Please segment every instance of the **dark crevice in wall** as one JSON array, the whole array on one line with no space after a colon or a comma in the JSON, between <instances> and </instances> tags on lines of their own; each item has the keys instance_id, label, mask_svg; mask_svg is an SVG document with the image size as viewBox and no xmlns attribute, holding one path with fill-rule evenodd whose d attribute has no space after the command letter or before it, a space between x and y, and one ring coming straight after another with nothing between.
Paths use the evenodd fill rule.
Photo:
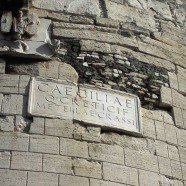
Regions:
<instances>
[{"instance_id":1,"label":"dark crevice in wall","mask_svg":"<svg viewBox=\"0 0 186 186\"><path fill-rule=\"evenodd\" d=\"M99 0L100 7L102 11L102 17L107 18L108 18L108 16L106 4L105 0Z\"/></svg>"}]
</instances>

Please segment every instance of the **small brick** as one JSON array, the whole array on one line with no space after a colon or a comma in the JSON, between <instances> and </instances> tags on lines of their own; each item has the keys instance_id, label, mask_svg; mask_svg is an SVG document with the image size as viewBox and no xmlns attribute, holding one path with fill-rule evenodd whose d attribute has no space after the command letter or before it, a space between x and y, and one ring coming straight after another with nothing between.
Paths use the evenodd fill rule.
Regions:
<instances>
[{"instance_id":1,"label":"small brick","mask_svg":"<svg viewBox=\"0 0 186 186\"><path fill-rule=\"evenodd\" d=\"M29 140L29 136L27 134L19 133L0 133L0 149L5 150L13 150L24 151L28 151Z\"/></svg>"},{"instance_id":2,"label":"small brick","mask_svg":"<svg viewBox=\"0 0 186 186\"><path fill-rule=\"evenodd\" d=\"M140 186L160 186L159 183L160 178L158 173L148 172L150 171L139 170L139 178Z\"/></svg>"},{"instance_id":3,"label":"small brick","mask_svg":"<svg viewBox=\"0 0 186 186\"><path fill-rule=\"evenodd\" d=\"M171 160L171 164L172 174L173 177L178 179L182 179L182 171L180 162L175 161Z\"/></svg>"},{"instance_id":4,"label":"small brick","mask_svg":"<svg viewBox=\"0 0 186 186\"><path fill-rule=\"evenodd\" d=\"M171 144L177 145L177 140L176 127L172 125L166 124L165 125L165 131L166 137L166 141Z\"/></svg>"},{"instance_id":5,"label":"small brick","mask_svg":"<svg viewBox=\"0 0 186 186\"><path fill-rule=\"evenodd\" d=\"M160 156L168 158L169 154L168 156L168 148L167 144L161 141L157 141L155 142L156 148L156 153L159 157Z\"/></svg>"},{"instance_id":6,"label":"small brick","mask_svg":"<svg viewBox=\"0 0 186 186\"><path fill-rule=\"evenodd\" d=\"M67 174L71 174L72 172L72 160L70 158L58 155L50 155L44 154L43 157L43 171L47 172L62 173Z\"/></svg>"},{"instance_id":7,"label":"small brick","mask_svg":"<svg viewBox=\"0 0 186 186\"><path fill-rule=\"evenodd\" d=\"M178 145L179 145L183 147L186 147L186 130L181 129L177 129Z\"/></svg>"},{"instance_id":8,"label":"small brick","mask_svg":"<svg viewBox=\"0 0 186 186\"><path fill-rule=\"evenodd\" d=\"M107 181L92 179L90 179L90 186L127 186L124 184L116 183Z\"/></svg>"},{"instance_id":9,"label":"small brick","mask_svg":"<svg viewBox=\"0 0 186 186\"><path fill-rule=\"evenodd\" d=\"M28 177L27 186L58 186L58 175L56 174L51 173L35 172L28 172Z\"/></svg>"},{"instance_id":10,"label":"small brick","mask_svg":"<svg viewBox=\"0 0 186 186\"><path fill-rule=\"evenodd\" d=\"M28 95L29 91L29 88L30 76L26 75L20 75L19 86L19 93L26 94L24 95Z\"/></svg>"},{"instance_id":11,"label":"small brick","mask_svg":"<svg viewBox=\"0 0 186 186\"><path fill-rule=\"evenodd\" d=\"M26 152L12 152L11 167L11 169L27 170L38 171L42 171L42 156L43 155L34 153Z\"/></svg>"},{"instance_id":12,"label":"small brick","mask_svg":"<svg viewBox=\"0 0 186 186\"><path fill-rule=\"evenodd\" d=\"M143 135L150 138L156 139L156 135L155 128L154 120L142 117L144 118L142 118L143 128Z\"/></svg>"},{"instance_id":13,"label":"small brick","mask_svg":"<svg viewBox=\"0 0 186 186\"><path fill-rule=\"evenodd\" d=\"M63 137L71 138L73 137L73 133L74 127L73 122L72 120L68 120L52 119L46 119L45 126L45 134L48 135L58 136Z\"/></svg>"},{"instance_id":14,"label":"small brick","mask_svg":"<svg viewBox=\"0 0 186 186\"><path fill-rule=\"evenodd\" d=\"M138 184L138 173L137 169L127 167L119 165L107 163L103 163L103 176L104 180L106 180L116 182L128 184L137 186Z\"/></svg>"},{"instance_id":15,"label":"small brick","mask_svg":"<svg viewBox=\"0 0 186 186\"><path fill-rule=\"evenodd\" d=\"M89 180L90 179L81 177L66 175L60 175L59 178L59 186L78 186L76 185L83 186L89 186Z\"/></svg>"},{"instance_id":16,"label":"small brick","mask_svg":"<svg viewBox=\"0 0 186 186\"><path fill-rule=\"evenodd\" d=\"M63 155L68 156L72 156L79 157L88 158L88 146L87 142L82 142L70 139L60 138L60 154Z\"/></svg>"},{"instance_id":17,"label":"small brick","mask_svg":"<svg viewBox=\"0 0 186 186\"><path fill-rule=\"evenodd\" d=\"M10 156L11 158L10 152L6 151L0 151L0 168L10 168Z\"/></svg>"},{"instance_id":18,"label":"small brick","mask_svg":"<svg viewBox=\"0 0 186 186\"><path fill-rule=\"evenodd\" d=\"M0 130L6 132L13 132L14 130L14 117L12 116L0 116Z\"/></svg>"},{"instance_id":19,"label":"small brick","mask_svg":"<svg viewBox=\"0 0 186 186\"><path fill-rule=\"evenodd\" d=\"M156 134L156 138L159 140L166 141L165 130L164 123L159 121L155 121Z\"/></svg>"},{"instance_id":20,"label":"small brick","mask_svg":"<svg viewBox=\"0 0 186 186\"><path fill-rule=\"evenodd\" d=\"M179 155L180 155L181 162L186 163L186 148L180 147L178 147L179 151Z\"/></svg>"},{"instance_id":21,"label":"small brick","mask_svg":"<svg viewBox=\"0 0 186 186\"><path fill-rule=\"evenodd\" d=\"M168 145L169 158L172 160L179 161L180 161L178 149L177 147L172 145Z\"/></svg>"},{"instance_id":22,"label":"small brick","mask_svg":"<svg viewBox=\"0 0 186 186\"><path fill-rule=\"evenodd\" d=\"M4 170L0 169L0 185L3 186L26 186L27 174L27 172L14 170L6 170L8 169Z\"/></svg>"},{"instance_id":23,"label":"small brick","mask_svg":"<svg viewBox=\"0 0 186 186\"><path fill-rule=\"evenodd\" d=\"M0 74L0 75L0 92L5 93L18 93L19 76L19 75L2 74Z\"/></svg>"},{"instance_id":24,"label":"small brick","mask_svg":"<svg viewBox=\"0 0 186 186\"><path fill-rule=\"evenodd\" d=\"M30 137L30 151L33 152L47 153L52 154L59 154L59 138L57 137L46 136L38 135L33 135L31 136Z\"/></svg>"},{"instance_id":25,"label":"small brick","mask_svg":"<svg viewBox=\"0 0 186 186\"><path fill-rule=\"evenodd\" d=\"M125 164L128 166L132 167L139 168L155 172L158 172L158 164L157 157L152 154L151 154L147 152L140 152L128 149L126 149L125 152Z\"/></svg>"},{"instance_id":26,"label":"small brick","mask_svg":"<svg viewBox=\"0 0 186 186\"><path fill-rule=\"evenodd\" d=\"M33 123L31 123L29 133L32 134L44 134L44 127L45 119L43 118L37 117L33 117Z\"/></svg>"},{"instance_id":27,"label":"small brick","mask_svg":"<svg viewBox=\"0 0 186 186\"><path fill-rule=\"evenodd\" d=\"M97 160L109 162L119 164L124 164L124 152L123 148L119 147L120 146L115 146L100 144L89 144L89 153L91 158Z\"/></svg>"},{"instance_id":28,"label":"small brick","mask_svg":"<svg viewBox=\"0 0 186 186\"><path fill-rule=\"evenodd\" d=\"M12 114L16 114L21 115L26 112L25 104L26 104L24 100L25 100L23 96L21 95L15 95L11 94L13 95L5 95L3 100L2 103L2 107L1 112L4 114L8 114L8 115ZM24 113L23 111L24 109Z\"/></svg>"},{"instance_id":29,"label":"small brick","mask_svg":"<svg viewBox=\"0 0 186 186\"><path fill-rule=\"evenodd\" d=\"M75 175L80 176L89 177L96 178L100 179L102 177L101 175L102 173L101 168L101 164L97 162L91 162L84 159L75 159L73 162L73 164Z\"/></svg>"},{"instance_id":30,"label":"small brick","mask_svg":"<svg viewBox=\"0 0 186 186\"><path fill-rule=\"evenodd\" d=\"M160 157L158 157L159 165L160 173L167 176L172 176L171 165L170 160L166 158Z\"/></svg>"}]
</instances>

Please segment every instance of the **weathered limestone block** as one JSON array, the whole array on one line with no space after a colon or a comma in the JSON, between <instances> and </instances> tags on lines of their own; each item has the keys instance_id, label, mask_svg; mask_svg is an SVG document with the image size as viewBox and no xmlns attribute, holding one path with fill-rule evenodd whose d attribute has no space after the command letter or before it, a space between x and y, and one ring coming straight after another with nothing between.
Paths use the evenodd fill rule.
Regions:
<instances>
[{"instance_id":1,"label":"weathered limestone block","mask_svg":"<svg viewBox=\"0 0 186 186\"><path fill-rule=\"evenodd\" d=\"M47 153L52 154L59 154L59 139L58 137L48 136L37 135L33 135L31 136L30 137L30 151L33 152Z\"/></svg>"},{"instance_id":2,"label":"weathered limestone block","mask_svg":"<svg viewBox=\"0 0 186 186\"><path fill-rule=\"evenodd\" d=\"M107 181L92 179L90 179L90 186L125 186L125 184L116 183Z\"/></svg>"},{"instance_id":3,"label":"weathered limestone block","mask_svg":"<svg viewBox=\"0 0 186 186\"><path fill-rule=\"evenodd\" d=\"M64 80L70 81L74 83L77 83L78 81L78 79L79 77L77 72L71 65L64 63L61 62L59 65L59 73L58 71L59 75L59 79Z\"/></svg>"},{"instance_id":4,"label":"weathered limestone block","mask_svg":"<svg viewBox=\"0 0 186 186\"><path fill-rule=\"evenodd\" d=\"M0 149L5 150L11 150L24 151L28 151L29 141L29 136L27 134L19 133L2 133L1 131L0 136Z\"/></svg>"},{"instance_id":5,"label":"weathered limestone block","mask_svg":"<svg viewBox=\"0 0 186 186\"><path fill-rule=\"evenodd\" d=\"M74 127L73 122L72 120L68 120L52 119L46 119L45 122L45 134L48 135L63 137L71 138L73 137L73 133Z\"/></svg>"},{"instance_id":6,"label":"weathered limestone block","mask_svg":"<svg viewBox=\"0 0 186 186\"><path fill-rule=\"evenodd\" d=\"M181 129L177 129L178 145L184 147L186 147L186 130Z\"/></svg>"},{"instance_id":7,"label":"weathered limestone block","mask_svg":"<svg viewBox=\"0 0 186 186\"><path fill-rule=\"evenodd\" d=\"M29 133L32 134L44 134L44 121L45 123L44 118L37 117L33 117L33 123L30 124L30 128Z\"/></svg>"},{"instance_id":8,"label":"weathered limestone block","mask_svg":"<svg viewBox=\"0 0 186 186\"><path fill-rule=\"evenodd\" d=\"M148 30L154 31L155 29L155 21L153 17L145 12L141 12L141 14L137 9L130 7L124 6L120 4L115 3L110 1L106 1L106 3L108 10L108 17L112 19L119 20L123 22L134 22L138 25L136 26L142 27Z\"/></svg>"},{"instance_id":9,"label":"weathered limestone block","mask_svg":"<svg viewBox=\"0 0 186 186\"><path fill-rule=\"evenodd\" d=\"M53 173L37 172L28 172L28 175L27 186L39 186L37 185L42 186L58 186L58 175Z\"/></svg>"},{"instance_id":10,"label":"weathered limestone block","mask_svg":"<svg viewBox=\"0 0 186 186\"><path fill-rule=\"evenodd\" d=\"M63 185L68 186L77 186L77 184L81 185L82 186L88 186L89 184L89 179L87 178L75 176L67 175L60 175L59 178L59 186L65 186Z\"/></svg>"},{"instance_id":11,"label":"weathered limestone block","mask_svg":"<svg viewBox=\"0 0 186 186\"><path fill-rule=\"evenodd\" d=\"M178 107L184 109L186 108L186 97L176 91L172 89L172 94L173 106Z\"/></svg>"},{"instance_id":12,"label":"weathered limestone block","mask_svg":"<svg viewBox=\"0 0 186 186\"><path fill-rule=\"evenodd\" d=\"M24 170L38 171L42 171L42 154L39 154L27 152L12 152L11 165L11 169Z\"/></svg>"},{"instance_id":13,"label":"weathered limestone block","mask_svg":"<svg viewBox=\"0 0 186 186\"><path fill-rule=\"evenodd\" d=\"M20 93L27 95L28 95L29 91L29 88L30 76L26 75L20 75L19 84L19 88L18 86L19 92Z\"/></svg>"},{"instance_id":14,"label":"weathered limestone block","mask_svg":"<svg viewBox=\"0 0 186 186\"><path fill-rule=\"evenodd\" d=\"M143 127L143 135L150 138L156 139L156 134L154 120L147 118L143 117L142 119Z\"/></svg>"},{"instance_id":15,"label":"weathered limestone block","mask_svg":"<svg viewBox=\"0 0 186 186\"><path fill-rule=\"evenodd\" d=\"M182 163L186 163L186 148L180 147L178 147L179 151L180 159Z\"/></svg>"},{"instance_id":16,"label":"weathered limestone block","mask_svg":"<svg viewBox=\"0 0 186 186\"><path fill-rule=\"evenodd\" d=\"M172 176L171 165L170 159L165 158L161 157L158 157L159 166L159 170L161 174L168 176Z\"/></svg>"},{"instance_id":17,"label":"weathered limestone block","mask_svg":"<svg viewBox=\"0 0 186 186\"><path fill-rule=\"evenodd\" d=\"M18 93L19 77L19 75L14 75L4 74L0 74L0 92L5 93Z\"/></svg>"},{"instance_id":18,"label":"weathered limestone block","mask_svg":"<svg viewBox=\"0 0 186 186\"><path fill-rule=\"evenodd\" d=\"M155 172L158 172L158 164L157 157L152 154L148 153L141 152L128 149L126 149L125 152L125 161L126 165L132 167L139 168Z\"/></svg>"},{"instance_id":19,"label":"weathered limestone block","mask_svg":"<svg viewBox=\"0 0 186 186\"><path fill-rule=\"evenodd\" d=\"M167 124L163 125L165 126L165 129L166 141L171 144L176 145L177 145L177 138L176 127L172 125Z\"/></svg>"},{"instance_id":20,"label":"weathered limestone block","mask_svg":"<svg viewBox=\"0 0 186 186\"><path fill-rule=\"evenodd\" d=\"M159 186L159 182L160 178L159 174L152 172L141 170L139 170L139 179L140 185L147 186L153 185L154 186Z\"/></svg>"},{"instance_id":21,"label":"weathered limestone block","mask_svg":"<svg viewBox=\"0 0 186 186\"><path fill-rule=\"evenodd\" d=\"M62 173L67 174L71 174L72 170L72 162L70 158L64 156L54 155L50 155L44 154L43 157L43 171L47 172Z\"/></svg>"},{"instance_id":22,"label":"weathered limestone block","mask_svg":"<svg viewBox=\"0 0 186 186\"><path fill-rule=\"evenodd\" d=\"M160 101L161 106L166 107L171 107L172 105L172 93L171 89L166 87L162 86L160 90L161 98L161 103Z\"/></svg>"},{"instance_id":23,"label":"weathered limestone block","mask_svg":"<svg viewBox=\"0 0 186 186\"><path fill-rule=\"evenodd\" d=\"M168 158L169 156L168 151L168 147L166 143L161 141L157 141L155 142L156 146L156 155L159 156L165 157Z\"/></svg>"},{"instance_id":24,"label":"weathered limestone block","mask_svg":"<svg viewBox=\"0 0 186 186\"><path fill-rule=\"evenodd\" d=\"M83 142L74 140L72 139L60 138L60 153L61 155L70 156L86 158L88 158L89 154L88 156L88 146L87 142Z\"/></svg>"},{"instance_id":25,"label":"weathered limestone block","mask_svg":"<svg viewBox=\"0 0 186 186\"><path fill-rule=\"evenodd\" d=\"M26 185L27 177L27 173L26 171L22 172L24 171L13 170L3 169L5 170L1 169L0 170L0 185L7 186L13 185L16 186L24 186Z\"/></svg>"},{"instance_id":26,"label":"weathered limestone block","mask_svg":"<svg viewBox=\"0 0 186 186\"><path fill-rule=\"evenodd\" d=\"M96 25L100 26L109 27L118 28L119 26L119 21L114 20L106 18L97 17L96 20Z\"/></svg>"},{"instance_id":27,"label":"weathered limestone block","mask_svg":"<svg viewBox=\"0 0 186 186\"><path fill-rule=\"evenodd\" d=\"M138 0L140 1L136 0L127 0L128 5L134 7L138 9L147 9L148 7L148 2L143 0Z\"/></svg>"},{"instance_id":28,"label":"weathered limestone block","mask_svg":"<svg viewBox=\"0 0 186 186\"><path fill-rule=\"evenodd\" d=\"M14 130L14 117L12 116L0 116L0 131L9 132L13 132Z\"/></svg>"},{"instance_id":29,"label":"weathered limestone block","mask_svg":"<svg viewBox=\"0 0 186 186\"><path fill-rule=\"evenodd\" d=\"M166 141L165 131L165 127L163 122L157 121L155 121L156 133L156 138L159 140Z\"/></svg>"},{"instance_id":30,"label":"weathered limestone block","mask_svg":"<svg viewBox=\"0 0 186 186\"><path fill-rule=\"evenodd\" d=\"M137 169L132 168L124 166L113 164L107 163L103 163L103 176L104 180L106 180L116 182L128 184L137 186L138 184L138 176ZM115 171L113 170L117 170L117 174Z\"/></svg>"},{"instance_id":31,"label":"weathered limestone block","mask_svg":"<svg viewBox=\"0 0 186 186\"><path fill-rule=\"evenodd\" d=\"M94 162L88 161L84 159L75 159L73 162L73 164L75 175L80 176L95 178L101 179L99 178L103 177L101 175L102 173L101 168L101 164L97 162Z\"/></svg>"},{"instance_id":32,"label":"weathered limestone block","mask_svg":"<svg viewBox=\"0 0 186 186\"><path fill-rule=\"evenodd\" d=\"M21 114L19 115L25 114L26 110L25 108L25 104L24 97L22 95L18 95L10 94L9 95L5 95L3 100L2 103L1 113L9 115L12 114Z\"/></svg>"},{"instance_id":33,"label":"weathered limestone block","mask_svg":"<svg viewBox=\"0 0 186 186\"><path fill-rule=\"evenodd\" d=\"M119 147L120 146L116 146L101 144L89 144L89 153L91 158L95 160L97 160L109 162L119 164L124 164L124 152L123 148Z\"/></svg>"},{"instance_id":34,"label":"weathered limestone block","mask_svg":"<svg viewBox=\"0 0 186 186\"><path fill-rule=\"evenodd\" d=\"M77 0L51 0L41 0L43 1L38 0L34 0L33 2L33 6L37 7L36 8L52 10L52 11L56 11L60 12L65 11L69 13L71 13L87 15L87 14L91 16L98 16L100 15L99 2L98 0L83 0L80 2Z\"/></svg>"},{"instance_id":35,"label":"weathered limestone block","mask_svg":"<svg viewBox=\"0 0 186 186\"><path fill-rule=\"evenodd\" d=\"M179 91L184 93L185 95L186 91L186 69L182 68L178 66L177 67L177 73L178 81Z\"/></svg>"},{"instance_id":36,"label":"weathered limestone block","mask_svg":"<svg viewBox=\"0 0 186 186\"><path fill-rule=\"evenodd\" d=\"M171 160L171 164L172 174L173 177L178 179L182 179L182 170L180 162Z\"/></svg>"},{"instance_id":37,"label":"weathered limestone block","mask_svg":"<svg viewBox=\"0 0 186 186\"><path fill-rule=\"evenodd\" d=\"M3 168L10 168L10 160L11 156L10 152L6 151L0 151L0 166L1 170ZM0 179L1 181L1 177Z\"/></svg>"},{"instance_id":38,"label":"weathered limestone block","mask_svg":"<svg viewBox=\"0 0 186 186\"><path fill-rule=\"evenodd\" d=\"M15 121L15 131L22 132L26 132L29 128L31 121L30 120L25 118L21 116L16 116Z\"/></svg>"},{"instance_id":39,"label":"weathered limestone block","mask_svg":"<svg viewBox=\"0 0 186 186\"><path fill-rule=\"evenodd\" d=\"M175 73L169 72L168 71L169 80L170 88L172 88L178 90L178 82L177 75Z\"/></svg>"},{"instance_id":40,"label":"weathered limestone block","mask_svg":"<svg viewBox=\"0 0 186 186\"><path fill-rule=\"evenodd\" d=\"M182 113L182 109L177 107L173 107L173 111L174 117L175 125L181 128L184 128L184 123Z\"/></svg>"}]
</instances>

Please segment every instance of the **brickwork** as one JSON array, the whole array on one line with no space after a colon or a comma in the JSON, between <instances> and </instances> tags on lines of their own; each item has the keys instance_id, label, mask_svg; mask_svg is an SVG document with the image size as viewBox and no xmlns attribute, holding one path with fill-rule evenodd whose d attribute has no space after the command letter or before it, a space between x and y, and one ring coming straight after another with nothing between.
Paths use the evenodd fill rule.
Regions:
<instances>
[{"instance_id":1,"label":"brickwork","mask_svg":"<svg viewBox=\"0 0 186 186\"><path fill-rule=\"evenodd\" d=\"M13 59L0 59L0 186L140 186L186 186L186 72L185 5L184 0L169 0L161 1L156 0L152 2L144 0L82 0L81 2L65 0L31 0L30 11L35 12L42 18L52 20L53 37L61 40L60 49L50 61L37 61L17 58ZM73 120L55 118L32 116L28 114L28 102L30 78L37 76L77 83L87 83L99 87L104 87L134 94L140 97L142 105L142 118L143 132L141 136L114 131Z\"/></svg>"}]
</instances>

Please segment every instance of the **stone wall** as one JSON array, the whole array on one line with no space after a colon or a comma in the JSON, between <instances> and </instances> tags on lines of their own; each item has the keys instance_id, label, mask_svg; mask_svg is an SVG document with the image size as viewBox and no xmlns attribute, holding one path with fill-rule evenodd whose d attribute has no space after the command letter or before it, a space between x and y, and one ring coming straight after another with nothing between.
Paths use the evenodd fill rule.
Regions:
<instances>
[{"instance_id":1,"label":"stone wall","mask_svg":"<svg viewBox=\"0 0 186 186\"><path fill-rule=\"evenodd\" d=\"M185 10L186 4L184 0L166 0L162 1L137 0L32 0L28 11L37 13L40 18L52 20L52 37L61 41L60 50L54 55L50 61L37 60L4 56L0 60L0 185L5 186L186 186L186 70L186 37ZM130 134L109 130L73 120L58 119L31 116L27 113L30 78L36 76L70 81L75 83L90 84L95 86L118 90L139 96L142 106L142 117L143 133L141 137Z\"/></svg>"}]
</instances>

